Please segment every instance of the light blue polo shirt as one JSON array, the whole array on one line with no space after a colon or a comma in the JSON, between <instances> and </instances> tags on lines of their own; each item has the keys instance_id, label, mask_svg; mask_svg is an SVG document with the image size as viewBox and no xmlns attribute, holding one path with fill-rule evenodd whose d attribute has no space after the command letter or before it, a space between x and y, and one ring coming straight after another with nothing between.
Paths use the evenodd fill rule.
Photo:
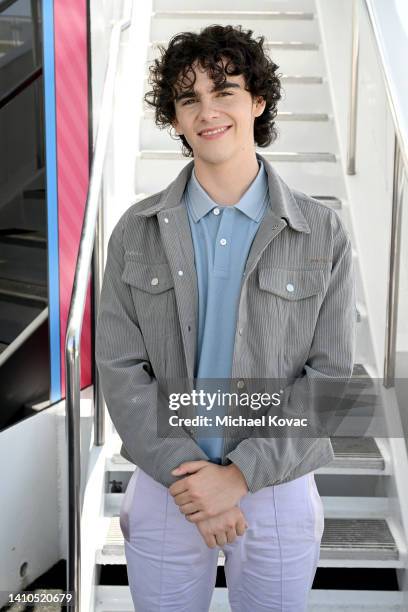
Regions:
<instances>
[{"instance_id":1,"label":"light blue polo shirt","mask_svg":"<svg viewBox=\"0 0 408 612\"><path fill-rule=\"evenodd\" d=\"M269 196L267 176L263 163L258 158L259 170L257 175L237 204L228 206L217 204L208 194L197 180L194 168L183 195L183 200L187 208L195 255L199 300L197 350L197 358L195 366L195 378L200 379L231 379L231 374L239 296L245 266L251 245L269 201ZM212 460L219 463L222 453L223 437L198 437L196 441ZM205 414L215 419L216 414L221 416L222 412L219 408L202 412L200 407L199 414ZM211 392L230 390L219 385Z\"/></svg>"}]
</instances>

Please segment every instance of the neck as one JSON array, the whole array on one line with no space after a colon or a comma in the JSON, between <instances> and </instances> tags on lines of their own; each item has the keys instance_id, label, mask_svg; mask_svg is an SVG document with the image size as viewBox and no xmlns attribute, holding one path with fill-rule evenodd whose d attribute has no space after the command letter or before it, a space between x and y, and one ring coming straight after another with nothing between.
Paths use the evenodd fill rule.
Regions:
<instances>
[{"instance_id":1,"label":"neck","mask_svg":"<svg viewBox=\"0 0 408 612\"><path fill-rule=\"evenodd\" d=\"M254 152L252 156L248 159L241 161L237 164L237 160L227 160L226 162L210 164L201 158L196 158L194 162L194 168L197 179L201 185L212 199L217 203L224 206L233 205L239 202L242 196L247 190L255 178L259 170L258 161Z\"/></svg>"}]
</instances>

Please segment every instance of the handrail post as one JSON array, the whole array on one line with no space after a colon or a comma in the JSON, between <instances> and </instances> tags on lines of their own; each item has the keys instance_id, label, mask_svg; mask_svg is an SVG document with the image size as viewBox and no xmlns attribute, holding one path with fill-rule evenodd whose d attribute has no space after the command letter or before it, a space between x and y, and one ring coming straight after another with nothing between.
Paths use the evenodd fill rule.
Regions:
<instances>
[{"instance_id":1,"label":"handrail post","mask_svg":"<svg viewBox=\"0 0 408 612\"><path fill-rule=\"evenodd\" d=\"M80 528L81 514L81 476L80 453L77 448L77 443L80 439L80 351L76 341L76 335L67 336L66 353L66 435L68 458L67 472L68 480L68 538L67 579L67 590L73 591L73 608L74 612L80 611L81 571L81 532Z\"/></svg>"},{"instance_id":2,"label":"handrail post","mask_svg":"<svg viewBox=\"0 0 408 612\"><path fill-rule=\"evenodd\" d=\"M100 296L103 276L104 262L104 198L103 179L102 179L100 195L100 205L98 209L95 237L95 245L93 257L94 306L94 310L95 314L93 323L94 327L94 337L96 337L97 315L99 311ZM94 443L97 447L103 445L105 441L105 406L98 369L95 366L94 373Z\"/></svg>"},{"instance_id":3,"label":"handrail post","mask_svg":"<svg viewBox=\"0 0 408 612\"><path fill-rule=\"evenodd\" d=\"M359 43L359 31L358 4L357 0L353 0L352 35L351 71L350 85L349 106L348 129L347 156L346 171L348 175L354 175L356 172L356 140L357 118L358 88Z\"/></svg>"},{"instance_id":4,"label":"handrail post","mask_svg":"<svg viewBox=\"0 0 408 612\"><path fill-rule=\"evenodd\" d=\"M394 150L393 187L390 250L387 305L386 320L385 346L384 367L384 387L389 388L394 386L395 379L396 337L398 317L399 268L400 264L401 228L401 224L404 189L405 175L402 162L402 158L397 136L395 134Z\"/></svg>"}]
</instances>

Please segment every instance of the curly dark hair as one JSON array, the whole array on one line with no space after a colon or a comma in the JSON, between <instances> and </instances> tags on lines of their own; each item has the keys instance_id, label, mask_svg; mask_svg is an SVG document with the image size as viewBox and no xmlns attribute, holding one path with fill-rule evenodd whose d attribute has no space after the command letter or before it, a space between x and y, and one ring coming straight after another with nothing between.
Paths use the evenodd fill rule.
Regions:
<instances>
[{"instance_id":1,"label":"curly dark hair","mask_svg":"<svg viewBox=\"0 0 408 612\"><path fill-rule=\"evenodd\" d=\"M172 37L167 47L159 45L160 56L149 68L149 83L153 88L144 95L144 101L155 109L155 125L162 129L171 125L176 118L174 101L177 93L176 86L181 80L184 84L191 69L194 75L188 86L193 85L196 77L192 64L196 62L206 71L217 86L226 81L226 75L243 75L245 80L245 89L250 92L253 98L263 97L266 102L264 112L254 120L254 142L260 147L265 147L275 141L278 135L274 122L277 112L277 103L281 97L281 88L280 75L274 74L279 67L267 56L263 47L264 35L254 39L252 30L243 30L241 26L233 26L209 25L198 33L182 32ZM176 138L181 139L183 146L183 154L188 157L193 157L193 151L183 134Z\"/></svg>"}]
</instances>

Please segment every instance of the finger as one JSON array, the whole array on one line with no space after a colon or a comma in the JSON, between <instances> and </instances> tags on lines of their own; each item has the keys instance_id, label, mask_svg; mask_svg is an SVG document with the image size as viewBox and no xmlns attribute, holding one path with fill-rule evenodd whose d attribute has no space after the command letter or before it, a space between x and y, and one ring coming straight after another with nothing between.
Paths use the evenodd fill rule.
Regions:
<instances>
[{"instance_id":1,"label":"finger","mask_svg":"<svg viewBox=\"0 0 408 612\"><path fill-rule=\"evenodd\" d=\"M188 491L185 491L173 497L176 504L180 506L189 503L193 503L193 499Z\"/></svg>"},{"instance_id":2,"label":"finger","mask_svg":"<svg viewBox=\"0 0 408 612\"><path fill-rule=\"evenodd\" d=\"M206 543L209 548L215 548L217 545L216 539L214 534L210 534L212 535L208 535L204 538Z\"/></svg>"},{"instance_id":3,"label":"finger","mask_svg":"<svg viewBox=\"0 0 408 612\"><path fill-rule=\"evenodd\" d=\"M207 461L199 460L197 461L185 462L170 472L174 475L179 475L187 473L192 473L196 472L209 464Z\"/></svg>"},{"instance_id":4,"label":"finger","mask_svg":"<svg viewBox=\"0 0 408 612\"><path fill-rule=\"evenodd\" d=\"M196 512L200 511L198 504L194 503L188 503L179 507L180 511L184 514L189 515L187 514L192 514Z\"/></svg>"},{"instance_id":5,"label":"finger","mask_svg":"<svg viewBox=\"0 0 408 612\"><path fill-rule=\"evenodd\" d=\"M172 496L175 497L175 496L185 492L188 492L189 488L189 483L187 479L183 478L178 481L174 483L169 487L169 491Z\"/></svg>"},{"instance_id":6,"label":"finger","mask_svg":"<svg viewBox=\"0 0 408 612\"><path fill-rule=\"evenodd\" d=\"M222 547L223 546L227 543L227 537L226 532L219 532L215 534L216 541L218 545L218 546Z\"/></svg>"},{"instance_id":7,"label":"finger","mask_svg":"<svg viewBox=\"0 0 408 612\"><path fill-rule=\"evenodd\" d=\"M227 542L229 543L233 543L235 540L237 536L237 534L235 528L229 528L227 531Z\"/></svg>"},{"instance_id":8,"label":"finger","mask_svg":"<svg viewBox=\"0 0 408 612\"><path fill-rule=\"evenodd\" d=\"M246 528L247 525L244 519L241 519L237 521L236 528L237 535L241 536L244 535L245 532L247 527Z\"/></svg>"},{"instance_id":9,"label":"finger","mask_svg":"<svg viewBox=\"0 0 408 612\"><path fill-rule=\"evenodd\" d=\"M202 511L199 511L185 516L186 519L193 523L195 523L202 520L210 518L206 513Z\"/></svg>"}]
</instances>

